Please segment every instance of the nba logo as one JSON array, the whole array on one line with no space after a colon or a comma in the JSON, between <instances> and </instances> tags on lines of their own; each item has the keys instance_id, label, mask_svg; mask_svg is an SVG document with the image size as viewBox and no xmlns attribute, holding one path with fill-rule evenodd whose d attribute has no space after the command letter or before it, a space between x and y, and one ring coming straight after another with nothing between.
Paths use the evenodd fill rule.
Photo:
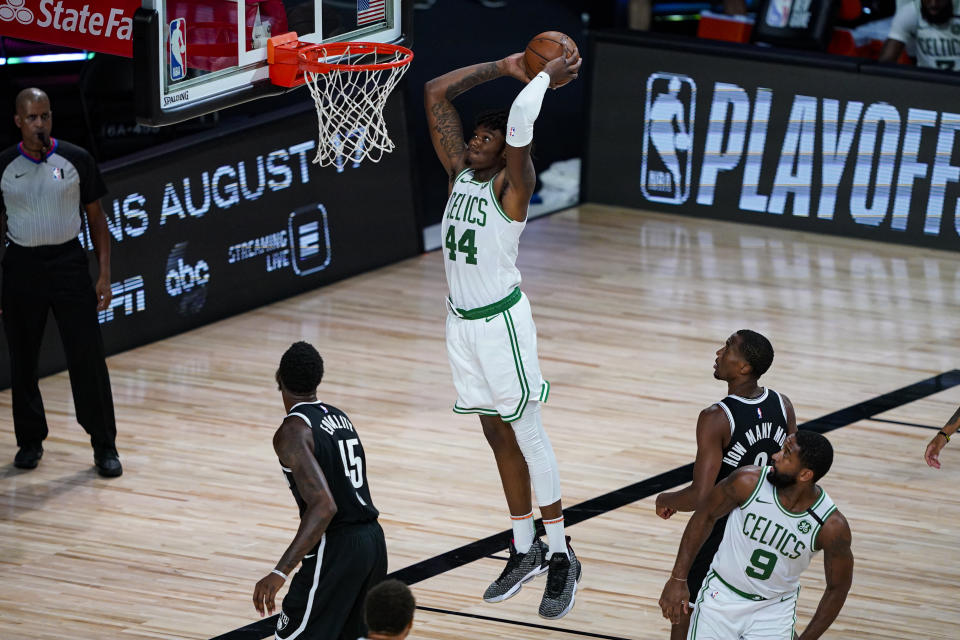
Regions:
<instances>
[{"instance_id":1,"label":"nba logo","mask_svg":"<svg viewBox=\"0 0 960 640\"><path fill-rule=\"evenodd\" d=\"M311 274L323 270L329 265L331 260L329 230L326 209L321 203L302 207L290 214L288 221L288 237L292 266L296 274L302 276Z\"/></svg>"},{"instance_id":2,"label":"nba logo","mask_svg":"<svg viewBox=\"0 0 960 640\"><path fill-rule=\"evenodd\" d=\"M185 20L181 18L172 21L169 26L169 44L170 58L169 62L170 76L171 81L178 81L184 79L186 75L186 60L187 54L186 45Z\"/></svg>"},{"instance_id":3,"label":"nba logo","mask_svg":"<svg viewBox=\"0 0 960 640\"><path fill-rule=\"evenodd\" d=\"M644 113L644 133L641 164L641 189L647 200L672 204L682 204L689 198L692 166L692 145L694 137L696 94L696 83L688 76L665 72L655 72L648 77Z\"/></svg>"}]
</instances>

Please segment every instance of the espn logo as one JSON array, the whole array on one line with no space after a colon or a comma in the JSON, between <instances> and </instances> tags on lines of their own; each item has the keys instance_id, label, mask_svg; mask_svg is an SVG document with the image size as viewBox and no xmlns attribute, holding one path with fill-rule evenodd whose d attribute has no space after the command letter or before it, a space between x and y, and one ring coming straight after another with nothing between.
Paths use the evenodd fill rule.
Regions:
<instances>
[{"instance_id":1,"label":"espn logo","mask_svg":"<svg viewBox=\"0 0 960 640\"><path fill-rule=\"evenodd\" d=\"M696 94L696 85L693 79L687 76L665 72L655 72L648 77L644 113L644 129L641 171L641 191L649 201L680 204L689 198L691 189L692 145L694 137Z\"/></svg>"},{"instance_id":2,"label":"espn logo","mask_svg":"<svg viewBox=\"0 0 960 640\"><path fill-rule=\"evenodd\" d=\"M145 290L143 277L138 275L124 280L124 281L111 284L112 299L108 308L98 313L98 320L101 325L110 322L115 318L115 309L122 307L124 316L129 316L136 312L141 312L145 310Z\"/></svg>"},{"instance_id":3,"label":"espn logo","mask_svg":"<svg viewBox=\"0 0 960 640\"><path fill-rule=\"evenodd\" d=\"M325 269L331 262L330 241L327 213L322 203L301 207L290 214L288 221L288 234L292 265L294 272L301 276L308 275Z\"/></svg>"}]
</instances>

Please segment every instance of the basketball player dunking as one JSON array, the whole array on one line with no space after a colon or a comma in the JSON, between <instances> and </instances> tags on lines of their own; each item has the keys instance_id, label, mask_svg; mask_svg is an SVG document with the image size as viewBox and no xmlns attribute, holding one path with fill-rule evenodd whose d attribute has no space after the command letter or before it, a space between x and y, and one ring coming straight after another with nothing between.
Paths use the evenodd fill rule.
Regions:
<instances>
[{"instance_id":1,"label":"basketball player dunking","mask_svg":"<svg viewBox=\"0 0 960 640\"><path fill-rule=\"evenodd\" d=\"M538 612L543 618L560 618L572 608L581 566L565 539L557 461L541 420L540 403L546 400L549 386L541 376L537 355L536 332L528 300L520 291L520 275L515 265L520 235L525 225L528 205L537 181L531 157L534 124L548 86L559 86L577 77L581 62L577 56L552 59L536 77L529 81L521 64L523 53L500 60L457 69L426 83L425 104L433 145L449 178L449 197L442 223L443 255L449 291L446 331L447 349L457 395L454 412L479 414L484 434L494 453L512 521L514 536L506 569L485 591L484 600L497 603L514 595L523 583L548 570L547 584ZM478 119L469 143L465 145L462 122L451 100L477 85L506 75L527 83L507 113L485 115ZM548 540L546 548L534 532L530 482L536 494Z\"/></svg>"},{"instance_id":2,"label":"basketball player dunking","mask_svg":"<svg viewBox=\"0 0 960 640\"><path fill-rule=\"evenodd\" d=\"M718 351L714 367L714 377L727 383L727 397L701 411L696 428L697 450L692 484L679 491L660 494L656 500L656 513L666 520L678 511L693 511L707 497L714 486L738 468L748 465L765 466L782 447L787 437L797 430L795 412L789 399L773 390L758 386L758 380L771 366L774 354L772 345L765 336L750 330L740 330L730 336ZM698 593L723 536L726 516L719 519L694 559L686 579L691 594ZM681 640L687 637L690 615L681 611L671 630L671 640Z\"/></svg>"},{"instance_id":3,"label":"basketball player dunking","mask_svg":"<svg viewBox=\"0 0 960 640\"><path fill-rule=\"evenodd\" d=\"M367 465L363 448L353 424L342 411L317 400L317 388L323 375L323 361L316 349L306 342L296 342L283 354L276 376L287 416L274 435L273 445L300 512L300 525L294 539L274 569L257 583L252 598L259 614L274 612L276 594L298 564L302 567L293 577L277 623L276 638L286 640L314 638L353 640L366 634L363 605L368 590L384 579L388 565L383 531L377 521L378 513L372 502L366 476Z\"/></svg>"}]
</instances>

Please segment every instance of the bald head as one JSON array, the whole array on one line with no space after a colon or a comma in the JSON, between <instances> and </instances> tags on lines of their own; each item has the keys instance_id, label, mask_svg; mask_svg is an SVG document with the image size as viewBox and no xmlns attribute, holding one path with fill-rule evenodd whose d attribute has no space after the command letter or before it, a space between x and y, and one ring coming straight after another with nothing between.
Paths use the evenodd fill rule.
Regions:
<instances>
[{"instance_id":1,"label":"bald head","mask_svg":"<svg viewBox=\"0 0 960 640\"><path fill-rule=\"evenodd\" d=\"M16 98L16 112L14 119L16 126L20 129L23 140L23 149L36 158L40 158L48 152L51 144L52 116L49 98L45 92L37 88L28 88L19 92Z\"/></svg>"},{"instance_id":2,"label":"bald head","mask_svg":"<svg viewBox=\"0 0 960 640\"><path fill-rule=\"evenodd\" d=\"M29 105L33 103L43 102L49 107L50 103L49 98L45 92L37 88L28 88L21 91L17 94L15 105L16 105L16 112L19 116L25 114Z\"/></svg>"}]
</instances>

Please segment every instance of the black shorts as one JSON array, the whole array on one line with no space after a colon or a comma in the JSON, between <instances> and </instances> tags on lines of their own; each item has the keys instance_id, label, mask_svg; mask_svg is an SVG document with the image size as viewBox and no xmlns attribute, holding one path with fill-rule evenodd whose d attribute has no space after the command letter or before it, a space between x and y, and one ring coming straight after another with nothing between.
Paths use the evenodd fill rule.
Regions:
<instances>
[{"instance_id":1,"label":"black shorts","mask_svg":"<svg viewBox=\"0 0 960 640\"><path fill-rule=\"evenodd\" d=\"M300 569L291 579L289 591L283 600L275 637L282 640L355 640L367 634L363 606L367 591L386 577L387 558L384 534L379 524L375 521L370 523L351 525L324 534L315 555L304 558Z\"/></svg>"},{"instance_id":2,"label":"black shorts","mask_svg":"<svg viewBox=\"0 0 960 640\"><path fill-rule=\"evenodd\" d=\"M711 564L723 538L727 517L725 516L717 521L713 529L707 539L701 547L691 566L687 579L688 586L690 593L690 601L695 602Z\"/></svg>"}]
</instances>

